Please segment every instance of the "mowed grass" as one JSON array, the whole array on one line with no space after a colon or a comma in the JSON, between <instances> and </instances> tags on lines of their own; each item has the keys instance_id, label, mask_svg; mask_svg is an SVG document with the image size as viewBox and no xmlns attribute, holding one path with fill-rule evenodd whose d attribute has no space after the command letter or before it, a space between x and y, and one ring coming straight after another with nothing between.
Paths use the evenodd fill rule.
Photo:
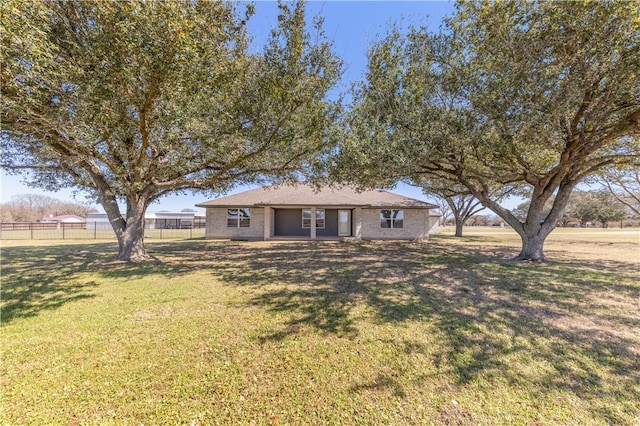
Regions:
<instances>
[{"instance_id":1,"label":"mowed grass","mask_svg":"<svg viewBox=\"0 0 640 426\"><path fill-rule=\"evenodd\" d=\"M160 262L134 266L112 261L117 246L112 242L89 243L49 242L27 246L25 242L3 242L2 257L1 405L0 424L114 424L151 425L268 424L601 425L638 425L640 408L640 233L599 233L597 238L582 232L552 233L545 250L551 261L541 264L505 260L518 254L518 239L511 230L466 230L469 236L459 239L443 234L423 243L262 242L258 243L191 241L153 242L147 248Z\"/></svg>"}]
</instances>

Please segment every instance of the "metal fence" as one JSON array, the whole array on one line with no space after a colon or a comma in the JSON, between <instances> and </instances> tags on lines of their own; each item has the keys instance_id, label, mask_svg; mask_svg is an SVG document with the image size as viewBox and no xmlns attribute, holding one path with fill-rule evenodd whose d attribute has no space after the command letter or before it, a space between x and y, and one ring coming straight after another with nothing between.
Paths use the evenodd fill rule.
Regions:
<instances>
[{"instance_id":1,"label":"metal fence","mask_svg":"<svg viewBox=\"0 0 640 426\"><path fill-rule=\"evenodd\" d=\"M115 239L115 232L110 228L105 228L102 223L87 223L0 223L0 240L19 240L76 239L89 239L102 240ZM181 239L202 238L205 234L205 228L183 228L181 229L145 229L145 239Z\"/></svg>"}]
</instances>

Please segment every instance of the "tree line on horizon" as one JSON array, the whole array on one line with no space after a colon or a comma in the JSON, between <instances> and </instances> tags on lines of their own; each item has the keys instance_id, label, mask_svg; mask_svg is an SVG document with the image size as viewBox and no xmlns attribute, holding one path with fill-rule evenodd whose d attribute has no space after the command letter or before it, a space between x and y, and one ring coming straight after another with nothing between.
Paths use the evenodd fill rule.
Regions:
<instances>
[{"instance_id":1,"label":"tree line on horizon","mask_svg":"<svg viewBox=\"0 0 640 426\"><path fill-rule=\"evenodd\" d=\"M390 186L402 181L453 197L473 197L511 226L522 238L519 260L544 261L544 240L562 219L576 186L590 179L637 174L640 155L640 60L640 11L635 2L457 2L455 13L435 32L423 27L394 25L369 47L367 73L353 85L348 106L327 97L340 79L344 64L323 32L321 17L308 24L304 2L279 3L279 19L261 49L251 46L247 24L258 6L216 1L169 2L165 1L99 2L72 0L66 2L7 0L0 5L3 19L0 166L12 173L27 173L34 185L49 189L73 186L90 192L106 211L119 243L118 259L134 261L148 258L143 241L145 212L150 203L171 192L191 190L221 193L241 184L295 181L302 179L353 185L363 189ZM513 195L528 200L528 208L520 217L500 204ZM118 204L126 205L124 216Z\"/></svg>"},{"instance_id":2,"label":"tree line on horizon","mask_svg":"<svg viewBox=\"0 0 640 426\"><path fill-rule=\"evenodd\" d=\"M627 226L631 227L640 225L640 179L622 179L617 174L618 179L609 179L600 182L605 186L595 190L579 190L573 191L561 218L557 221L557 226L592 227L598 222L604 229L611 223L620 221L620 227ZM462 238L464 225L504 225L504 221L496 215L479 214L484 208L481 202L470 195L457 195L441 191L435 195L425 192L438 207L441 213L440 223L445 225L450 224L456 227L454 236ZM524 201L510 211L515 217L522 221L526 220L530 206L530 202ZM543 215L548 214L553 204L553 198L544 207Z\"/></svg>"},{"instance_id":3,"label":"tree line on horizon","mask_svg":"<svg viewBox=\"0 0 640 426\"><path fill-rule=\"evenodd\" d=\"M557 222L557 227L598 227L607 228L614 225L622 227L636 227L640 225L640 214L635 210L630 208L621 202L612 194L605 190L577 190L572 193L568 204L561 219ZM475 226L504 226L505 222L497 215L481 214L484 208L480 202L470 197L454 197L449 200L442 198L434 200L441 212L441 224L456 226L456 235L462 237L464 225ZM512 214L521 220L526 219L530 203L525 201L511 210ZM547 213L550 208L551 202L544 208ZM450 204L452 200L455 204L452 209Z\"/></svg>"},{"instance_id":4,"label":"tree line on horizon","mask_svg":"<svg viewBox=\"0 0 640 426\"><path fill-rule=\"evenodd\" d=\"M45 218L50 216L73 215L84 218L90 213L97 212L97 209L92 205L88 203L71 202L40 194L19 194L12 197L10 201L4 203L0 203L0 222L38 222Z\"/></svg>"}]
</instances>

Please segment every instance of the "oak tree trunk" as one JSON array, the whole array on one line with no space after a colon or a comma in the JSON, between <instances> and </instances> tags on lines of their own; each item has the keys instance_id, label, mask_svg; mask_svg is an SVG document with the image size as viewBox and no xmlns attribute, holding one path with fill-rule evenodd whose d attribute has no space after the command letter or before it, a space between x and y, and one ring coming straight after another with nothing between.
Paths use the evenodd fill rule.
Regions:
<instances>
[{"instance_id":1,"label":"oak tree trunk","mask_svg":"<svg viewBox=\"0 0 640 426\"><path fill-rule=\"evenodd\" d=\"M545 238L540 235L521 235L522 245L519 255L514 259L519 260L526 260L536 262L543 262L545 259L543 249L544 242Z\"/></svg>"},{"instance_id":2,"label":"oak tree trunk","mask_svg":"<svg viewBox=\"0 0 640 426\"><path fill-rule=\"evenodd\" d=\"M556 193L550 210L548 214L544 213L545 204L553 194L552 188L534 188L526 218L523 223L509 211L481 192L477 191L473 192L476 197L508 223L520 236L522 243L522 248L515 260L524 260L536 262L545 262L543 247L546 239L560 220L568 203L570 195L576 183L571 180L561 181Z\"/></svg>"},{"instance_id":3,"label":"oak tree trunk","mask_svg":"<svg viewBox=\"0 0 640 426\"><path fill-rule=\"evenodd\" d=\"M518 232L522 240L522 248L520 254L515 258L519 260L527 260L537 262L541 262L545 261L543 246L546 239L561 219L562 217L576 182L571 180L563 180L559 186L549 213L545 216L543 212L544 205L549 198L549 190L545 193L540 193L534 190L534 194L524 226Z\"/></svg>"},{"instance_id":4,"label":"oak tree trunk","mask_svg":"<svg viewBox=\"0 0 640 426\"><path fill-rule=\"evenodd\" d=\"M149 199L138 195L134 196L127 200L127 212L125 218L121 213L115 197L103 195L100 200L106 212L118 241L119 249L117 259L132 262L142 261L150 258L144 246L144 228L145 220L144 218Z\"/></svg>"},{"instance_id":5,"label":"oak tree trunk","mask_svg":"<svg viewBox=\"0 0 640 426\"><path fill-rule=\"evenodd\" d=\"M463 220L456 218L455 221L455 237L462 237L463 235L463 227L465 222Z\"/></svg>"},{"instance_id":6,"label":"oak tree trunk","mask_svg":"<svg viewBox=\"0 0 640 426\"><path fill-rule=\"evenodd\" d=\"M144 246L144 210L141 217L128 217L126 225L123 231L118 235L119 251L117 258L119 260L132 261L132 262L145 260L149 258L149 257Z\"/></svg>"}]
</instances>

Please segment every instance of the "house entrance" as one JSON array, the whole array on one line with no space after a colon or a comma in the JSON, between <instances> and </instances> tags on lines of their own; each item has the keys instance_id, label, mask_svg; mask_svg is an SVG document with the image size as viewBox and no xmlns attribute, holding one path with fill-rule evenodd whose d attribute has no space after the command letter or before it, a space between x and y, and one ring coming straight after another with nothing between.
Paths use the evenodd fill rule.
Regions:
<instances>
[{"instance_id":1,"label":"house entrance","mask_svg":"<svg viewBox=\"0 0 640 426\"><path fill-rule=\"evenodd\" d=\"M299 237L310 237L310 227L312 219L311 217L310 208L285 209L274 209L274 231L273 236L278 237L292 236ZM351 236L351 210L324 209L320 207L316 209L315 223L316 227L316 237L321 238L341 236Z\"/></svg>"},{"instance_id":2,"label":"house entrance","mask_svg":"<svg viewBox=\"0 0 640 426\"><path fill-rule=\"evenodd\" d=\"M351 236L351 210L338 210L338 236Z\"/></svg>"}]
</instances>

